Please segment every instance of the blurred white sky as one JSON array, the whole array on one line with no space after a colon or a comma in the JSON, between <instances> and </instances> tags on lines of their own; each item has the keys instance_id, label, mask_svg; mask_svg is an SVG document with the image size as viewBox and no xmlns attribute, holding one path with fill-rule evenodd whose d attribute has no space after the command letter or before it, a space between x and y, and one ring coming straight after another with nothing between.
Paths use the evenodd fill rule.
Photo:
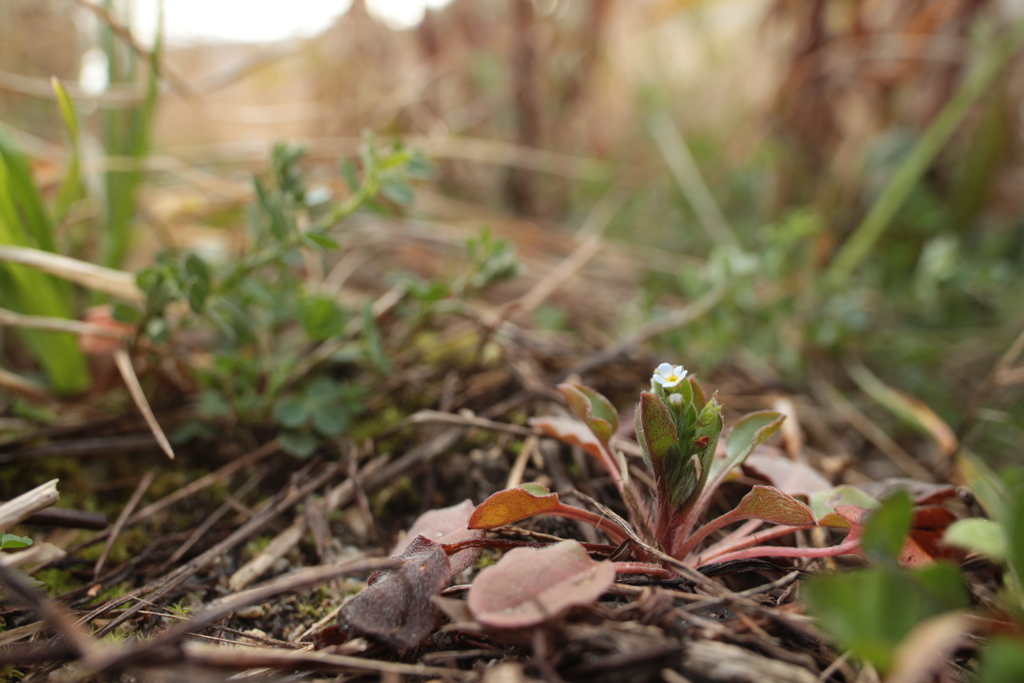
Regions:
<instances>
[{"instance_id":1,"label":"blurred white sky","mask_svg":"<svg viewBox=\"0 0 1024 683\"><path fill-rule=\"evenodd\" d=\"M352 0L292 0L262 3L251 0L164 0L165 39L170 42L259 42L311 36L327 28L334 19L349 9ZM366 0L368 10L395 28L410 28L421 21L427 8L437 8L448 4L451 0ZM156 26L159 0L133 0L133 30L143 42L151 42Z\"/></svg>"}]
</instances>

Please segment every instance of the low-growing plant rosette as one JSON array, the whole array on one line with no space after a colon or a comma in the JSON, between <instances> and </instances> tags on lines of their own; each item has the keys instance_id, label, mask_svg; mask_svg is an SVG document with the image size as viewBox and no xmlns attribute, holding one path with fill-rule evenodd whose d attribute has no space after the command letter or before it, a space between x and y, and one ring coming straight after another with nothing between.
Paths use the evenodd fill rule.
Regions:
<instances>
[{"instance_id":1,"label":"low-growing plant rosette","mask_svg":"<svg viewBox=\"0 0 1024 683\"><path fill-rule=\"evenodd\" d=\"M617 574L643 574L659 580L677 577L672 561L695 569L736 560L770 557L815 558L864 553L860 545L865 522L876 500L849 487L827 488L827 481L803 476L800 488L808 504L775 486L754 484L733 509L702 524L698 523L726 478L781 427L784 416L774 411L754 412L735 422L722 449L718 445L725 426L717 394L707 398L696 378L681 366L663 363L654 371L649 391L641 392L634 419L637 442L654 483L653 489L642 493L630 477L625 456L611 444L620 427L617 411L605 396L581 384L561 384L558 388L576 417L537 417L530 424L543 434L584 450L600 462L614 483L630 515L628 520L595 503L595 510L569 505L541 484L530 483L497 492L475 507L469 502L423 515L392 555L401 563L372 577L368 588L343 608L339 620L348 633L366 636L398 649L410 648L428 635L442 615L430 600L484 548L514 549L470 586L467 604L476 621L490 628L525 628L597 599ZM610 544L597 545L566 541L553 545L484 535L537 515L551 515L588 523L604 533ZM828 547L765 546L765 542L821 525L848 529L845 541ZM915 544L907 558L928 559L924 533L933 533L923 528L906 540ZM741 526L716 539L713 534L740 522ZM759 467L794 472L796 462L787 467ZM588 558L591 553L609 558L599 562ZM809 479L818 491L806 493Z\"/></svg>"}]
</instances>

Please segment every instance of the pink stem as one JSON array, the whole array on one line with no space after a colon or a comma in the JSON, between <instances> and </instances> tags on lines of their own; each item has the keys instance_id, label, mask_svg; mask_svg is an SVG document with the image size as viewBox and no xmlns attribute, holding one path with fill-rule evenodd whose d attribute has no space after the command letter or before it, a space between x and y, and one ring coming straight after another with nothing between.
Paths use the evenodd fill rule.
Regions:
<instances>
[{"instance_id":1,"label":"pink stem","mask_svg":"<svg viewBox=\"0 0 1024 683\"><path fill-rule=\"evenodd\" d=\"M543 512L543 513L584 522L602 530L616 543L620 544L628 540L627 534L608 519L590 511L559 503L557 507Z\"/></svg>"},{"instance_id":2,"label":"pink stem","mask_svg":"<svg viewBox=\"0 0 1024 683\"><path fill-rule=\"evenodd\" d=\"M779 557L812 558L830 557L849 554L862 556L863 552L860 546L860 539L848 540L839 545L823 548L797 548L778 546L757 546L722 555L716 558L718 562L722 562L759 557Z\"/></svg>"},{"instance_id":3,"label":"pink stem","mask_svg":"<svg viewBox=\"0 0 1024 683\"><path fill-rule=\"evenodd\" d=\"M700 566L717 557L725 554L759 544L764 541L780 537L797 531L813 529L815 525L805 526L778 526L760 533L740 535L732 534L704 550L697 558L694 564ZM750 520L760 522L762 520ZM748 526L744 525L740 530Z\"/></svg>"},{"instance_id":4,"label":"pink stem","mask_svg":"<svg viewBox=\"0 0 1024 683\"><path fill-rule=\"evenodd\" d=\"M598 441L600 457L599 458L613 480L620 493L623 491L625 484L621 471L620 471L613 455L607 447L602 442Z\"/></svg>"},{"instance_id":5,"label":"pink stem","mask_svg":"<svg viewBox=\"0 0 1024 683\"><path fill-rule=\"evenodd\" d=\"M708 482L695 499L691 500L686 506L678 525L674 530L671 547L677 547L683 545L684 540L689 537L702 511L707 509L710 500L720 483L717 477L715 482Z\"/></svg>"},{"instance_id":6,"label":"pink stem","mask_svg":"<svg viewBox=\"0 0 1024 683\"><path fill-rule=\"evenodd\" d=\"M652 576L663 579L675 578L676 574L662 566L649 563L637 562L613 562L613 566L618 574L640 574Z\"/></svg>"},{"instance_id":7,"label":"pink stem","mask_svg":"<svg viewBox=\"0 0 1024 683\"><path fill-rule=\"evenodd\" d=\"M745 519L746 518L733 512L729 512L722 515L706 524L686 539L679 546L673 546L671 554L675 557L679 558L683 558L692 552L695 547L709 535L715 531L731 523ZM673 540L678 540L678 536Z\"/></svg>"}]
</instances>

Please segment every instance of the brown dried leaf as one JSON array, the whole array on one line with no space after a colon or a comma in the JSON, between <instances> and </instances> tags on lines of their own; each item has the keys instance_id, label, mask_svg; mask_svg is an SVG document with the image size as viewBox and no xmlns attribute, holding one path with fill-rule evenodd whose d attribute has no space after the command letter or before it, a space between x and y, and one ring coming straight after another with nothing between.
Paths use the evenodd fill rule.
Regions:
<instances>
[{"instance_id":1,"label":"brown dried leaf","mask_svg":"<svg viewBox=\"0 0 1024 683\"><path fill-rule=\"evenodd\" d=\"M603 462L602 446L596 437L586 424L570 418L546 416L533 418L528 421L530 425L539 429L545 435L581 449Z\"/></svg>"},{"instance_id":2,"label":"brown dried leaf","mask_svg":"<svg viewBox=\"0 0 1024 683\"><path fill-rule=\"evenodd\" d=\"M807 496L832 489L832 484L822 475L808 464L765 452L755 451L749 455L743 467L764 478L781 491L794 496L799 495Z\"/></svg>"},{"instance_id":3,"label":"brown dried leaf","mask_svg":"<svg viewBox=\"0 0 1024 683\"><path fill-rule=\"evenodd\" d=\"M407 650L416 647L436 626L444 615L431 601L446 585L452 573L449 560L441 545L417 535L397 558L403 560L400 566L373 574L364 590L343 606L338 616L338 623L349 635L366 637L397 650Z\"/></svg>"},{"instance_id":4,"label":"brown dried leaf","mask_svg":"<svg viewBox=\"0 0 1024 683\"><path fill-rule=\"evenodd\" d=\"M589 604L597 600L614 581L616 573L613 565L606 561L598 562L591 559L584 548L577 541L567 540L541 549L529 548L518 548L511 551L497 564L482 571L470 588L467 603L475 619L483 625L495 628L524 628L540 624L557 616L571 607Z\"/></svg>"},{"instance_id":5,"label":"brown dried leaf","mask_svg":"<svg viewBox=\"0 0 1024 683\"><path fill-rule=\"evenodd\" d=\"M474 514L475 507L471 501L467 499L460 504L437 510L431 510L421 515L398 544L392 549L391 556L400 555L419 535L439 545L451 545L465 541L484 537L483 531L469 528L470 517ZM471 548L455 553L449 557L452 575L460 573L473 564L480 554L481 548Z\"/></svg>"}]
</instances>

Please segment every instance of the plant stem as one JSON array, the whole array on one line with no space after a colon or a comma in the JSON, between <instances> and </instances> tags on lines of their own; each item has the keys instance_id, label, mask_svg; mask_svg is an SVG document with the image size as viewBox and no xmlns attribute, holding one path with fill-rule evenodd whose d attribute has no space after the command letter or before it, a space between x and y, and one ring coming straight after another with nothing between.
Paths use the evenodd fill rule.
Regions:
<instances>
[{"instance_id":1,"label":"plant stem","mask_svg":"<svg viewBox=\"0 0 1024 683\"><path fill-rule=\"evenodd\" d=\"M839 545L822 548L797 548L778 546L757 546L722 555L715 559L719 562L760 557L779 557L812 558L831 557L850 554L857 555L862 555L860 540L860 539L847 540Z\"/></svg>"},{"instance_id":2,"label":"plant stem","mask_svg":"<svg viewBox=\"0 0 1024 683\"><path fill-rule=\"evenodd\" d=\"M737 514L734 510L722 515L706 524L688 537L677 534L673 539L671 553L674 557L683 558L690 554L697 545L712 533L731 523L749 518L741 513Z\"/></svg>"},{"instance_id":3,"label":"plant stem","mask_svg":"<svg viewBox=\"0 0 1024 683\"><path fill-rule=\"evenodd\" d=\"M543 514L548 514L585 522L605 532L613 542L621 544L628 540L628 535L608 519L590 511L559 503L558 507L549 510L545 510Z\"/></svg>"},{"instance_id":4,"label":"plant stem","mask_svg":"<svg viewBox=\"0 0 1024 683\"><path fill-rule=\"evenodd\" d=\"M778 526L760 533L750 534L735 537L731 535L706 549L698 556L693 564L700 566L723 555L759 544L762 542L800 531L814 529L815 525L805 526Z\"/></svg>"}]
</instances>

